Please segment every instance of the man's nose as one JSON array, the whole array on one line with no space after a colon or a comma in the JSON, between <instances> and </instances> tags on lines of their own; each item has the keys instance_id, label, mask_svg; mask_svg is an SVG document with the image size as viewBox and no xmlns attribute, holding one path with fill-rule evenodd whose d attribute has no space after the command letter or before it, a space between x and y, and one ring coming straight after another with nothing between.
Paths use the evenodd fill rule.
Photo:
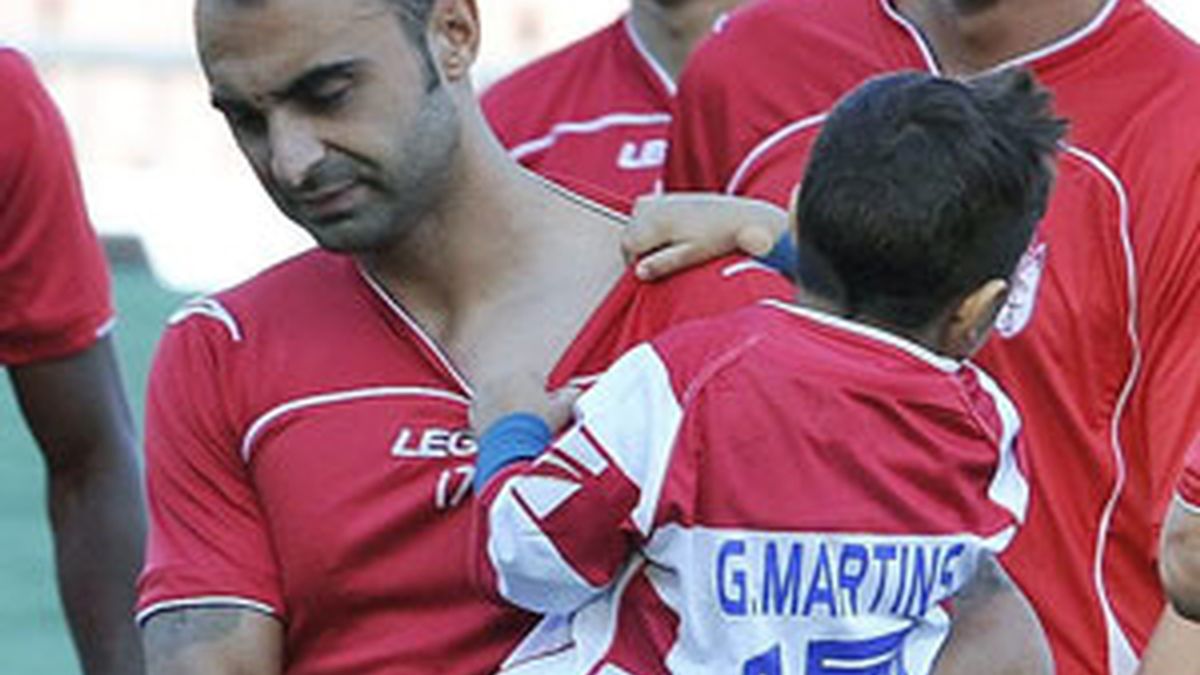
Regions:
<instances>
[{"instance_id":1,"label":"man's nose","mask_svg":"<svg viewBox=\"0 0 1200 675\"><path fill-rule=\"evenodd\" d=\"M276 114L270 121L269 137L271 155L270 168L275 181L289 190L300 189L314 167L320 162L324 155L324 145L315 133L311 126L302 120L288 114Z\"/></svg>"}]
</instances>

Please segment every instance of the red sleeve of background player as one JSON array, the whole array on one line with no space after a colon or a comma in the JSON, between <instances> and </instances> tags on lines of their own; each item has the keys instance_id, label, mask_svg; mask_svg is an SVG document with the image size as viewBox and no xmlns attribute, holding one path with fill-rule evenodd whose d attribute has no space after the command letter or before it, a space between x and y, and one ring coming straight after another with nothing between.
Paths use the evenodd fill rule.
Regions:
<instances>
[{"instance_id":1,"label":"red sleeve of background player","mask_svg":"<svg viewBox=\"0 0 1200 675\"><path fill-rule=\"evenodd\" d=\"M812 68L813 53L808 45L821 35L820 27L811 25L817 21L790 0L768 0L741 6L716 26L714 33L693 52L679 79L663 181L666 191L725 192L740 166L762 142L793 120L824 110L833 101L822 91L831 75L814 80L814 76L828 69L841 76L842 65L821 60L820 68ZM789 168L793 184L799 177L801 166Z\"/></svg>"},{"instance_id":2,"label":"red sleeve of background player","mask_svg":"<svg viewBox=\"0 0 1200 675\"><path fill-rule=\"evenodd\" d=\"M0 50L0 175L0 364L17 365L69 355L90 346L111 322L113 314L108 275L100 245L87 217L70 142L60 114L23 56L9 50Z\"/></svg>"},{"instance_id":3,"label":"red sleeve of background player","mask_svg":"<svg viewBox=\"0 0 1200 675\"><path fill-rule=\"evenodd\" d=\"M1183 454L1195 435L1200 413L1200 264L1200 163L1193 154L1181 160L1191 165L1185 179L1155 183L1156 193L1142 195L1146 202L1139 206L1143 215L1152 214L1159 224L1153 239L1141 238L1143 232L1135 231L1135 251L1144 252L1139 258L1139 322L1143 354L1142 378L1131 404L1131 413L1135 421L1126 432L1139 436L1131 446L1146 449L1155 483L1153 495L1169 495Z\"/></svg>"},{"instance_id":4,"label":"red sleeve of background player","mask_svg":"<svg viewBox=\"0 0 1200 675\"><path fill-rule=\"evenodd\" d=\"M733 166L741 152L733 140L744 120L736 118L739 101L736 73L737 64L732 58L737 49L737 26L726 27L702 43L693 53L679 79L669 134L669 149L663 176L664 190L669 191L722 192L734 170Z\"/></svg>"},{"instance_id":5,"label":"red sleeve of background player","mask_svg":"<svg viewBox=\"0 0 1200 675\"><path fill-rule=\"evenodd\" d=\"M236 606L282 616L283 610L279 577L262 510L251 480L250 467L241 459L239 425L232 422L231 401L237 400L228 379L235 370L230 363L231 352L237 348L237 338L222 322L210 317L193 315L167 330L155 359L149 383L146 426L146 475L150 525L147 559L138 587L138 618L141 623L159 611L180 607Z\"/></svg>"},{"instance_id":6,"label":"red sleeve of background player","mask_svg":"<svg viewBox=\"0 0 1200 675\"><path fill-rule=\"evenodd\" d=\"M1193 443L1185 464L1183 472L1180 477L1177 489L1178 496L1189 506L1200 513L1200 435L1197 435Z\"/></svg>"}]
</instances>

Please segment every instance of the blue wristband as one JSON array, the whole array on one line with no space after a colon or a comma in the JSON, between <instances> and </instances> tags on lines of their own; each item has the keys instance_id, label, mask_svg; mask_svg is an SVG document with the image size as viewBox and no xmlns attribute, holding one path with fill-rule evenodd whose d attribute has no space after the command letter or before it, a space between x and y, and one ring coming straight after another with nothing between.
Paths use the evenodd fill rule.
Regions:
<instances>
[{"instance_id":1,"label":"blue wristband","mask_svg":"<svg viewBox=\"0 0 1200 675\"><path fill-rule=\"evenodd\" d=\"M514 462L539 456L552 439L552 431L542 418L531 413L520 412L504 416L490 426L479 439L474 480L474 489L478 494L493 476L505 467Z\"/></svg>"},{"instance_id":2,"label":"blue wristband","mask_svg":"<svg viewBox=\"0 0 1200 675\"><path fill-rule=\"evenodd\" d=\"M797 249L793 235L790 231L782 234L773 247L766 255L758 257L759 261L793 279L796 277L797 255Z\"/></svg>"}]
</instances>

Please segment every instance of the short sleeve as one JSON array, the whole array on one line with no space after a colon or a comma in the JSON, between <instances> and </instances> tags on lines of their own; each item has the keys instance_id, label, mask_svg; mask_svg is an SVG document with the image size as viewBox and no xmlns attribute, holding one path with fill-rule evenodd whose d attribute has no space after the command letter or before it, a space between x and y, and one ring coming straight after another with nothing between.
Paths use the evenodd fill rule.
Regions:
<instances>
[{"instance_id":1,"label":"short sleeve","mask_svg":"<svg viewBox=\"0 0 1200 675\"><path fill-rule=\"evenodd\" d=\"M237 396L232 392L230 354L238 344L219 322L203 317L193 317L167 331L157 353L150 378L146 426L146 474L150 524L147 558L138 588L138 618L140 623L159 611L180 607L237 606L283 616L283 606L278 567L251 472L239 450L240 428L230 407Z\"/></svg>"},{"instance_id":2,"label":"short sleeve","mask_svg":"<svg viewBox=\"0 0 1200 675\"><path fill-rule=\"evenodd\" d=\"M0 151L0 364L17 365L66 356L90 346L111 324L113 313L110 282L101 247L88 219L70 142L62 118L28 62L15 52L0 50Z\"/></svg>"}]
</instances>

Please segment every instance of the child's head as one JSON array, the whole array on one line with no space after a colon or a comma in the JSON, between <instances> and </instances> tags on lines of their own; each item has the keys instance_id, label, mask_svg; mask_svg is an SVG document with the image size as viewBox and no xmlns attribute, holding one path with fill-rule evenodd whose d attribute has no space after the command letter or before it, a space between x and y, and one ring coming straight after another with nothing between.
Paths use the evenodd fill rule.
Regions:
<instances>
[{"instance_id":1,"label":"child's head","mask_svg":"<svg viewBox=\"0 0 1200 675\"><path fill-rule=\"evenodd\" d=\"M1066 124L1052 114L1050 97L1025 70L1010 70L962 82L913 72L872 79L845 97L830 114L814 147L795 205L800 283L806 291L836 306L846 316L882 325L914 337L937 351L962 359L980 346L1007 294L1007 282L1044 212L1053 178L1053 157Z\"/></svg>"}]
</instances>

